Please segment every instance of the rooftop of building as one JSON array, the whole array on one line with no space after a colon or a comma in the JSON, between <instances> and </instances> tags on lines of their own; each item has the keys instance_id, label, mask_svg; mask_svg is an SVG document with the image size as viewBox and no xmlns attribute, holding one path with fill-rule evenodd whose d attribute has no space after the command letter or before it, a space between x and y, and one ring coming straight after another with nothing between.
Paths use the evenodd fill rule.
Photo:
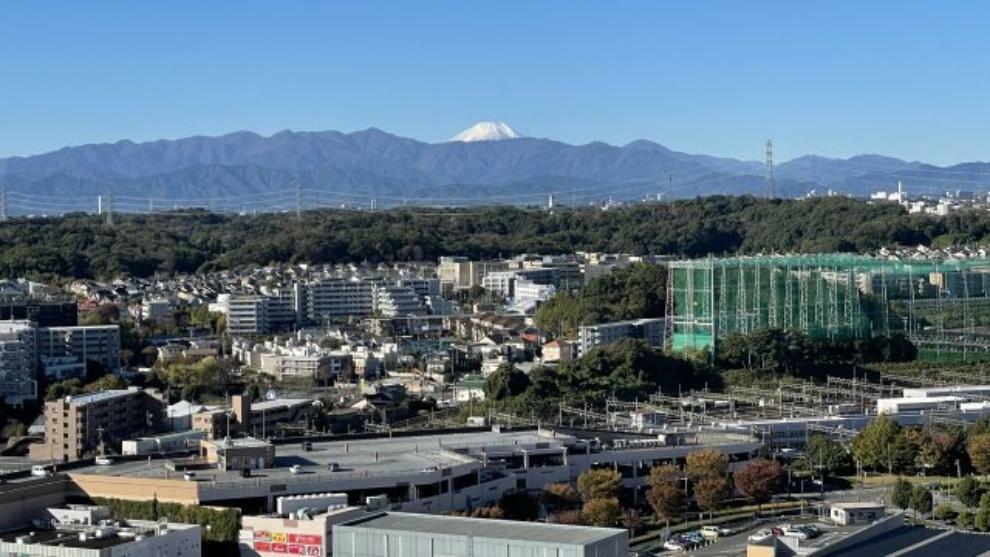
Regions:
<instances>
[{"instance_id":1,"label":"rooftop of building","mask_svg":"<svg viewBox=\"0 0 990 557\"><path fill-rule=\"evenodd\" d=\"M641 440L656 440L655 436L626 433L588 432L579 436L551 430L538 431L530 428L457 432L453 433L337 440L297 442L276 444L276 456L273 468L253 470L250 478L241 478L237 472L214 470L197 471L196 479L201 481L250 482L261 480L315 480L319 476L341 479L416 474L478 462L480 453L495 455L524 450L552 450L568 446L577 451L586 444L595 445L595 436L613 436ZM72 473L116 476L178 479L183 474L169 469L164 460L117 462L109 466L92 465L74 469ZM685 445L671 448L683 450L700 443L715 446L731 446L753 442L737 432L707 431L687 433L700 435L695 443L687 441ZM623 448L633 449L642 447L634 443ZM300 467L292 473L292 466Z\"/></svg>"},{"instance_id":2,"label":"rooftop of building","mask_svg":"<svg viewBox=\"0 0 990 557\"><path fill-rule=\"evenodd\" d=\"M119 546L137 541L137 535L146 538L164 534L171 530L180 530L199 527L195 525L176 523L159 523L151 521L132 520L112 525L112 530L107 526L69 526L56 525L55 529L41 530L35 528L12 531L0 535L0 542L28 546L44 546L83 549L105 549Z\"/></svg>"},{"instance_id":3,"label":"rooftop of building","mask_svg":"<svg viewBox=\"0 0 990 557\"><path fill-rule=\"evenodd\" d=\"M115 389L86 394L72 395L65 398L66 402L78 405L83 405L96 403L133 394L139 391L124 389Z\"/></svg>"},{"instance_id":4,"label":"rooftop of building","mask_svg":"<svg viewBox=\"0 0 990 557\"><path fill-rule=\"evenodd\" d=\"M268 411L313 403L313 399L297 398L280 398L282 399L266 400L252 403L251 406L252 411Z\"/></svg>"},{"instance_id":5,"label":"rooftop of building","mask_svg":"<svg viewBox=\"0 0 990 557\"><path fill-rule=\"evenodd\" d=\"M620 529L513 521L434 515L388 512L343 524L350 527L380 529L455 536L467 536L564 545L585 545L625 535L626 531Z\"/></svg>"}]
</instances>

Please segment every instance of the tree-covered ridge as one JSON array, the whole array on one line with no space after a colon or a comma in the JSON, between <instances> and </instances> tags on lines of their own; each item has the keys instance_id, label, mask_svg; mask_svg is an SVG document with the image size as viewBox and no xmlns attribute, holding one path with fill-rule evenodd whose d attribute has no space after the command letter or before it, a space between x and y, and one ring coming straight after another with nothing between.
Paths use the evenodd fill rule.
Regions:
<instances>
[{"instance_id":1,"label":"tree-covered ridge","mask_svg":"<svg viewBox=\"0 0 990 557\"><path fill-rule=\"evenodd\" d=\"M305 212L300 219L293 214L233 215L187 212L179 214L115 215L115 225L109 228L99 216L77 214L45 219L14 219L0 224L0 272L3 276L70 277L148 276L156 272L181 273L275 263L309 263L434 260L439 256L455 254L480 259L524 253L566 253L582 250L697 257L712 254L787 252L866 251L884 246L985 241L990 234L990 214L974 212L940 217L908 214L894 203L873 205L849 199L767 200L750 197L715 196L667 204L640 204L603 211L592 208L552 212L506 207L463 209L399 209L377 212L327 210Z\"/></svg>"}]
</instances>

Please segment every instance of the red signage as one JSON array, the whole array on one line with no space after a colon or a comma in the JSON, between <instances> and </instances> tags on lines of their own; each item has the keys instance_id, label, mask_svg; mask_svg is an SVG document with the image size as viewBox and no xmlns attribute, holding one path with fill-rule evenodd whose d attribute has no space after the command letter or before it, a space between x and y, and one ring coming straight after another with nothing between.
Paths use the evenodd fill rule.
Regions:
<instances>
[{"instance_id":1,"label":"red signage","mask_svg":"<svg viewBox=\"0 0 990 557\"><path fill-rule=\"evenodd\" d=\"M258 552L287 554L294 555L303 555L311 557L320 557L322 553L323 536L307 534L296 534L280 532L262 531L254 531L254 549Z\"/></svg>"},{"instance_id":2,"label":"red signage","mask_svg":"<svg viewBox=\"0 0 990 557\"><path fill-rule=\"evenodd\" d=\"M289 534L288 539L289 543L295 543L307 545L322 545L323 537L318 535L296 534Z\"/></svg>"}]
</instances>

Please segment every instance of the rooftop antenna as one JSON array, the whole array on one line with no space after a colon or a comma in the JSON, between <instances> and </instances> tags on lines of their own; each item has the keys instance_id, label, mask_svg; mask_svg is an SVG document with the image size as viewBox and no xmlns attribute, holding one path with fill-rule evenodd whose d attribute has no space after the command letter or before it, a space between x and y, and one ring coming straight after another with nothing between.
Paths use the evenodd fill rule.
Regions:
<instances>
[{"instance_id":1,"label":"rooftop antenna","mask_svg":"<svg viewBox=\"0 0 990 557\"><path fill-rule=\"evenodd\" d=\"M777 197L777 193L773 176L773 144L771 139L768 139L766 143L766 172L765 176L766 196L769 200Z\"/></svg>"}]
</instances>

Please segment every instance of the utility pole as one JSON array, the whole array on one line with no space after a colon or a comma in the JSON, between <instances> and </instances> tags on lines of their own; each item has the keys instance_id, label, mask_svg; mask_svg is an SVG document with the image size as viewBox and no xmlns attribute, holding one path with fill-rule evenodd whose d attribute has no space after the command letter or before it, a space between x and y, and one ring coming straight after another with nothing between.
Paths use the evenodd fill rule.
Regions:
<instances>
[{"instance_id":1,"label":"utility pole","mask_svg":"<svg viewBox=\"0 0 990 557\"><path fill-rule=\"evenodd\" d=\"M773 147L772 140L768 139L766 143L766 172L765 176L766 196L769 200L777 197L777 191L774 183L773 170Z\"/></svg>"}]
</instances>

